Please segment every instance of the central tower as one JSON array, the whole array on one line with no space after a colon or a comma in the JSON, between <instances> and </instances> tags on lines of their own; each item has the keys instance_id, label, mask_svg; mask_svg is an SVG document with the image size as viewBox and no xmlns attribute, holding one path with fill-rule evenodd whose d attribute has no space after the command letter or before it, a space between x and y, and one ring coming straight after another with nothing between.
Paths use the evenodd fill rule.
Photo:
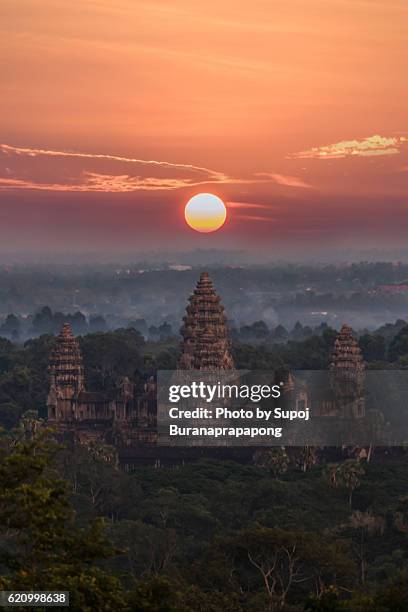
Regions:
<instances>
[{"instance_id":1,"label":"central tower","mask_svg":"<svg viewBox=\"0 0 408 612\"><path fill-rule=\"evenodd\" d=\"M329 368L329 375L330 385L343 414L343 416L354 417L362 417L365 413L364 388L365 378L365 365L361 350L353 335L353 329L344 323L335 341L330 363Z\"/></svg>"},{"instance_id":2,"label":"central tower","mask_svg":"<svg viewBox=\"0 0 408 612\"><path fill-rule=\"evenodd\" d=\"M69 323L65 323L56 339L55 345L51 352L48 370L50 377L50 390L47 402L49 419L71 419L73 416L73 403L77 398L80 392L84 390L84 372L82 355L78 341L73 335L71 327Z\"/></svg>"},{"instance_id":3,"label":"central tower","mask_svg":"<svg viewBox=\"0 0 408 612\"><path fill-rule=\"evenodd\" d=\"M207 272L203 272L200 276L195 289L189 299L189 303L186 309L186 315L183 319L184 323L180 331L183 339L181 345L181 354L178 364L178 368L184 370L192 369L209 371L218 370L229 370L234 368L234 364L230 349L230 344L224 309Z\"/></svg>"}]
</instances>

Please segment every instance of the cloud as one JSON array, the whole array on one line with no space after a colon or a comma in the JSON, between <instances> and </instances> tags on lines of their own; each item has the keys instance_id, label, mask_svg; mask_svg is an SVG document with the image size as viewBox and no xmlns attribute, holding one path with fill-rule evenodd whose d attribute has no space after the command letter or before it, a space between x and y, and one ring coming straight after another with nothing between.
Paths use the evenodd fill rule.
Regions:
<instances>
[{"instance_id":1,"label":"cloud","mask_svg":"<svg viewBox=\"0 0 408 612\"><path fill-rule=\"evenodd\" d=\"M408 138L404 136L394 137L385 137L378 135L374 135L360 140L341 141L337 143L313 148L290 155L289 157L293 159L338 159L352 157L363 157L398 154L402 146L408 142Z\"/></svg>"},{"instance_id":2,"label":"cloud","mask_svg":"<svg viewBox=\"0 0 408 612\"><path fill-rule=\"evenodd\" d=\"M146 191L178 189L187 186L202 184L199 182L194 183L176 179L160 179L152 177L141 178L137 177L131 177L127 175L113 175L93 173L85 173L84 181L81 183L73 184L38 182L28 180L4 178L0 177L0 188L25 189L34 190L82 192L96 192L119 193L133 192L142 190ZM207 183L212 181L204 181Z\"/></svg>"},{"instance_id":3,"label":"cloud","mask_svg":"<svg viewBox=\"0 0 408 612\"><path fill-rule=\"evenodd\" d=\"M52 157L59 157L98 160L107 160L126 163L135 164L157 166L165 168L185 169L200 173L207 174L219 179L227 178L225 174L203 167L196 166L189 164L185 164L173 163L165 161L150 160L146 160L108 154L99 154L78 152L50 150L35 148L30 148L16 147L5 144L0 144L0 151L7 155L14 155L32 157L39 157L43 156Z\"/></svg>"},{"instance_id":4,"label":"cloud","mask_svg":"<svg viewBox=\"0 0 408 612\"><path fill-rule=\"evenodd\" d=\"M230 202L226 202L228 208L237 209L268 209L271 207L270 206L263 204L244 202L240 202L228 201Z\"/></svg>"},{"instance_id":5,"label":"cloud","mask_svg":"<svg viewBox=\"0 0 408 612\"><path fill-rule=\"evenodd\" d=\"M0 144L0 189L86 192L126 193L140 191L167 191L190 187L197 187L211 184L226 185L274 183L290 187L312 188L300 178L273 173L259 173L246 177L234 177L217 170L186 163L177 163L160 160L149 160L103 153L94 153L52 150L39 148L17 147L7 144ZM263 205L231 202L230 207L263 208Z\"/></svg>"},{"instance_id":6,"label":"cloud","mask_svg":"<svg viewBox=\"0 0 408 612\"><path fill-rule=\"evenodd\" d=\"M240 202L230 201L225 203L228 208L236 209L238 211L234 213L234 219L239 219L244 221L267 222L275 221L275 218L271 217L269 213L271 213L274 207L267 204L247 202ZM262 214L262 210L266 212L266 214Z\"/></svg>"},{"instance_id":7,"label":"cloud","mask_svg":"<svg viewBox=\"0 0 408 612\"><path fill-rule=\"evenodd\" d=\"M6 144L0 144L0 189L27 189L84 192L129 192L143 190L149 191L160 190L171 190L187 187L209 184L221 184L251 182L251 180L240 179L229 176L223 172L191 164L175 163L166 161L150 160L106 154L50 150L37 148L17 147Z\"/></svg>"},{"instance_id":8,"label":"cloud","mask_svg":"<svg viewBox=\"0 0 408 612\"><path fill-rule=\"evenodd\" d=\"M275 220L274 218L265 216L257 215L247 215L243 214L245 215L236 215L235 218L238 219L246 221L267 222L274 222Z\"/></svg>"},{"instance_id":9,"label":"cloud","mask_svg":"<svg viewBox=\"0 0 408 612\"><path fill-rule=\"evenodd\" d=\"M299 188L313 189L313 186L302 179L298 177L290 176L274 173L257 173L256 176L270 178L272 181L284 186Z\"/></svg>"}]
</instances>

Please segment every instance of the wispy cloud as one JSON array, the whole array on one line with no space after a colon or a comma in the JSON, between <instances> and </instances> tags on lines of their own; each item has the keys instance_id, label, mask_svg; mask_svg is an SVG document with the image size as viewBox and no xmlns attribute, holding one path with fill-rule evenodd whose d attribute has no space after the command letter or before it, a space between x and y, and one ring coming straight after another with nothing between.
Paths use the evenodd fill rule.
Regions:
<instances>
[{"instance_id":1,"label":"wispy cloud","mask_svg":"<svg viewBox=\"0 0 408 612\"><path fill-rule=\"evenodd\" d=\"M270 179L274 182L281 185L285 186L298 188L313 189L313 186L302 179L302 178L291 176L274 173L257 173L256 176Z\"/></svg>"},{"instance_id":2,"label":"wispy cloud","mask_svg":"<svg viewBox=\"0 0 408 612\"><path fill-rule=\"evenodd\" d=\"M244 202L240 202L230 201L226 203L228 207L228 208L237 209L268 209L271 207L270 206L263 204Z\"/></svg>"},{"instance_id":3,"label":"wispy cloud","mask_svg":"<svg viewBox=\"0 0 408 612\"><path fill-rule=\"evenodd\" d=\"M135 158L105 153L93 153L13 146L8 144L0 144L0 189L57 191L123 193L141 191L165 191L210 185L275 183L289 187L312 188L300 178L273 173L259 173L245 177L235 177L218 170L186 163L176 163L167 161ZM230 207L253 208L265 208L259 204L231 202Z\"/></svg>"},{"instance_id":4,"label":"wispy cloud","mask_svg":"<svg viewBox=\"0 0 408 612\"><path fill-rule=\"evenodd\" d=\"M237 209L234 213L234 218L245 221L264 222L270 222L275 220L270 214L274 208L272 205L267 204L248 202L238 202L232 201L226 203L228 208ZM262 214L263 210L265 214Z\"/></svg>"},{"instance_id":5,"label":"wispy cloud","mask_svg":"<svg viewBox=\"0 0 408 612\"><path fill-rule=\"evenodd\" d=\"M151 177L142 178L125 175L113 175L93 173L84 173L84 179L82 183L61 183L39 182L31 180L4 178L0 177L0 188L54 191L91 192L122 193L140 191L170 190L177 189L184 187L210 183L215 181L204 181L196 182L179 179L163 179Z\"/></svg>"},{"instance_id":6,"label":"wispy cloud","mask_svg":"<svg viewBox=\"0 0 408 612\"><path fill-rule=\"evenodd\" d=\"M39 157L43 156L50 157L60 157L81 159L102 160L107 160L126 163L160 167L165 168L185 169L200 173L207 174L219 179L228 178L224 173L215 171L204 167L197 166L190 164L173 163L165 161L150 160L106 154L87 153L79 152L50 150L37 148L16 147L6 144L0 144L0 151L7 155L14 155L32 157Z\"/></svg>"},{"instance_id":7,"label":"wispy cloud","mask_svg":"<svg viewBox=\"0 0 408 612\"><path fill-rule=\"evenodd\" d=\"M402 146L408 142L408 138L404 136L392 137L385 137L378 135L374 135L360 140L341 141L333 144L315 147L288 156L293 159L338 159L350 157L365 157L398 154Z\"/></svg>"},{"instance_id":8,"label":"wispy cloud","mask_svg":"<svg viewBox=\"0 0 408 612\"><path fill-rule=\"evenodd\" d=\"M252 214L247 215L243 214L244 215L236 215L235 217L236 219L240 219L246 221L267 222L274 222L275 220L274 218L266 216L256 215L250 215Z\"/></svg>"},{"instance_id":9,"label":"wispy cloud","mask_svg":"<svg viewBox=\"0 0 408 612\"><path fill-rule=\"evenodd\" d=\"M229 176L223 172L208 168L191 164L145 159L107 154L51 150L38 148L16 147L6 144L0 144L0 188L13 189L26 189L91 192L95 191L120 193L142 190L150 191L157 190L171 190L187 187L209 184L221 184L251 182ZM46 159L47 163L42 162Z\"/></svg>"}]
</instances>

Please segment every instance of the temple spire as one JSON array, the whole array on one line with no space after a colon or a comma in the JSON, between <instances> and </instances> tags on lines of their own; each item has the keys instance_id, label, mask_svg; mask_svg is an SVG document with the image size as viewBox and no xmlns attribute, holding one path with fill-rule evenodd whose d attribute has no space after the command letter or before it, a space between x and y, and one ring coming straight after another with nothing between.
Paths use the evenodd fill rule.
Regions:
<instances>
[{"instance_id":1,"label":"temple spire","mask_svg":"<svg viewBox=\"0 0 408 612\"><path fill-rule=\"evenodd\" d=\"M353 331L350 326L343 324L334 344L334 348L331 357L331 361L329 367L330 385L338 402L341 406L343 415L363 417L365 409L364 395L365 365L360 347L353 335Z\"/></svg>"},{"instance_id":2,"label":"temple spire","mask_svg":"<svg viewBox=\"0 0 408 612\"><path fill-rule=\"evenodd\" d=\"M84 375L82 354L77 339L74 337L70 323L64 323L56 340L55 345L50 354L49 365L48 369L50 376L51 388L54 388L59 394L72 396L80 392L84 387Z\"/></svg>"},{"instance_id":3,"label":"temple spire","mask_svg":"<svg viewBox=\"0 0 408 612\"><path fill-rule=\"evenodd\" d=\"M330 371L334 372L335 371L356 375L363 372L365 368L361 350L353 335L353 330L349 325L343 324L334 344L334 348L331 356Z\"/></svg>"},{"instance_id":4,"label":"temple spire","mask_svg":"<svg viewBox=\"0 0 408 612\"><path fill-rule=\"evenodd\" d=\"M230 345L224 309L211 281L208 272L202 272L193 294L189 297L189 303L186 309L186 315L183 319L184 323L181 329L182 340L181 347L181 354L178 365L179 369L224 370L233 369L234 365L230 350Z\"/></svg>"}]
</instances>

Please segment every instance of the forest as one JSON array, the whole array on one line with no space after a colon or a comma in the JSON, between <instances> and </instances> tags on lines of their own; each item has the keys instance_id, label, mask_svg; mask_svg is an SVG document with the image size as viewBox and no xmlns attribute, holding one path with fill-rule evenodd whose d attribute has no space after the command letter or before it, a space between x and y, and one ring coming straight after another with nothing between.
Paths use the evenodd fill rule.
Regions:
<instances>
[{"instance_id":1,"label":"forest","mask_svg":"<svg viewBox=\"0 0 408 612\"><path fill-rule=\"evenodd\" d=\"M408 456L403 449L389 456L380 453L368 463L336 457L316 449L260 450L250 465L205 459L173 469L136 468L131 474L120 471L111 448L98 446L62 448L54 443L50 432L28 414L15 430L1 437L0 492L0 541L1 563L0 586L3 590L20 589L69 590L73 611L116 610L192 612L283 610L289 611L364 610L402 612L408 605L407 543L408 525Z\"/></svg>"},{"instance_id":2,"label":"forest","mask_svg":"<svg viewBox=\"0 0 408 612\"><path fill-rule=\"evenodd\" d=\"M44 418L48 355L55 337L46 334L19 344L3 337L0 341L0 420L3 428L0 443L0 587L5 590L63 589L71 592L71 609L80 611L112 610L158 612L279 611L348 611L401 612L408 608L408 454L405 449L375 449L368 462L338 449L306 447L254 449L251 462L217 461L203 455L200 460L169 468L139 467L127 473L120 469L114 448L96 443L85 446L58 445ZM148 341L133 327L109 332L97 332L80 336L88 389L114 392L119 376L128 375L135 381L176 364L178 352L177 338ZM336 330L326 327L305 334L298 326L298 335L277 341L232 342L237 367L270 370L280 367L326 369ZM401 321L358 336L368 369L402 369L408 367L408 326Z\"/></svg>"}]
</instances>

